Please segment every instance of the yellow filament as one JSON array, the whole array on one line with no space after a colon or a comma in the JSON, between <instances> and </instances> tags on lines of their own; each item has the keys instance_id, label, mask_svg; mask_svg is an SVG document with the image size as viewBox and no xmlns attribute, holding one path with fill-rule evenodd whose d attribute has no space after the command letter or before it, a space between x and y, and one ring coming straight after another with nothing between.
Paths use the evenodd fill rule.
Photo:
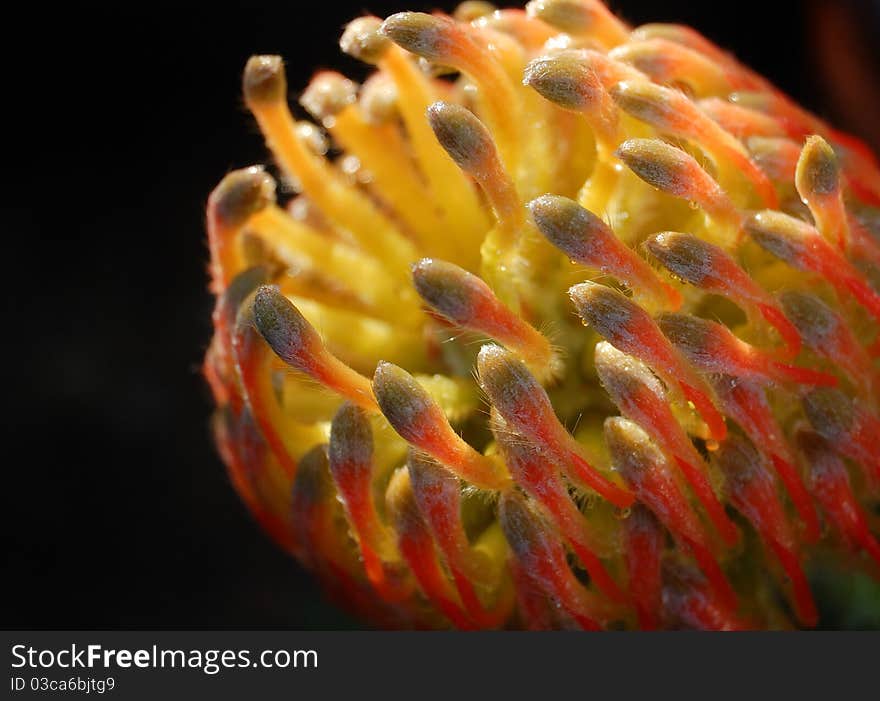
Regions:
<instances>
[{"instance_id":1,"label":"yellow filament","mask_svg":"<svg viewBox=\"0 0 880 701\"><path fill-rule=\"evenodd\" d=\"M300 182L305 193L335 225L351 234L360 246L377 259L387 261L390 274L405 275L411 262L419 258L416 249L366 195L349 185L340 173L336 172L325 159L311 152L296 134L295 124L286 101L268 103L259 102L252 105L252 110L266 139L268 145L286 172L293 176Z\"/></svg>"},{"instance_id":2,"label":"yellow filament","mask_svg":"<svg viewBox=\"0 0 880 701\"><path fill-rule=\"evenodd\" d=\"M449 57L449 63L467 75L478 87L477 100L483 105L486 116L486 123L492 133L502 159L508 172L512 174L518 173L521 155L522 107L521 101L506 71L488 50L484 49L472 41L463 41L454 49Z\"/></svg>"},{"instance_id":3,"label":"yellow filament","mask_svg":"<svg viewBox=\"0 0 880 701\"><path fill-rule=\"evenodd\" d=\"M473 271L477 269L478 262L474 242L481 238L490 225L476 192L468 179L451 160L437 141L426 117L427 108L437 100L438 95L428 79L411 61L408 54L397 46L390 46L379 66L392 77L398 92L400 109L414 154L434 196L433 205L448 224L447 235L459 250L458 257L463 267Z\"/></svg>"},{"instance_id":4,"label":"yellow filament","mask_svg":"<svg viewBox=\"0 0 880 701\"><path fill-rule=\"evenodd\" d=\"M442 409L448 421L453 423L463 420L476 411L481 407L480 397L473 383L463 378L451 378L444 375L416 375L415 378L419 383L432 397Z\"/></svg>"},{"instance_id":5,"label":"yellow filament","mask_svg":"<svg viewBox=\"0 0 880 701\"><path fill-rule=\"evenodd\" d=\"M373 125L365 121L358 105L349 105L329 120L327 124L329 131L342 148L356 156L372 177L370 187L403 221L408 229L415 233L421 247L430 255L440 256L448 259L452 256L461 257L463 251L449 245L449 240L445 233L444 221L438 210L433 207L432 194L423 183L421 175L412 160L407 146L396 124Z\"/></svg>"},{"instance_id":6,"label":"yellow filament","mask_svg":"<svg viewBox=\"0 0 880 701\"><path fill-rule=\"evenodd\" d=\"M322 273L325 280L338 283L336 289L328 289L326 297L338 297L327 303L347 306L352 301L359 303L370 315L404 327L411 327L420 321L421 315L416 296L407 280L402 281L389 275L387 269L376 260L354 247L327 237L306 224L295 219L277 206L270 206L253 216L248 223L248 230L255 233L271 246L276 255L287 264L301 267L304 261ZM281 281L283 287L296 287L289 276ZM308 277L303 285L298 287L308 288Z\"/></svg>"},{"instance_id":7,"label":"yellow filament","mask_svg":"<svg viewBox=\"0 0 880 701\"><path fill-rule=\"evenodd\" d=\"M290 297L292 301L304 316L320 333L330 352L358 370L371 376L380 360L385 360L423 373L431 367L421 328L404 329L356 312L331 307L313 300L299 297Z\"/></svg>"},{"instance_id":8,"label":"yellow filament","mask_svg":"<svg viewBox=\"0 0 880 701\"><path fill-rule=\"evenodd\" d=\"M276 435L292 460L296 461L313 445L325 439L328 435L328 425L303 416L303 421L291 420L280 403L273 385L273 366L279 366L279 361L253 329L246 329L243 333L252 338L244 340L244 345L248 346L247 357L243 357L241 352L236 353L238 366L241 370L242 387L248 403L252 408L254 419L264 436Z\"/></svg>"}]
</instances>

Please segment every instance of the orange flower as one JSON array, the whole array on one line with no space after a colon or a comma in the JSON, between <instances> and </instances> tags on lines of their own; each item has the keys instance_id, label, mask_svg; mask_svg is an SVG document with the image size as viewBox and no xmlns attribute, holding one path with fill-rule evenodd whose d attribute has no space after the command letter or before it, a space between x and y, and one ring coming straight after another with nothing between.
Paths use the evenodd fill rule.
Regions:
<instances>
[{"instance_id":1,"label":"orange flower","mask_svg":"<svg viewBox=\"0 0 880 701\"><path fill-rule=\"evenodd\" d=\"M294 120L281 57L253 56L244 72L244 96L294 197L280 205L274 179L259 166L230 173L213 192L207 208L215 331L204 371L216 397L216 439L238 492L270 535L320 577L331 594L378 625L399 627L674 628L734 629L817 625L817 611L803 566L818 553L832 552L874 575L880 570L880 545L871 529L880 481L877 354L880 350L880 168L865 147L824 123L690 28L665 23L629 28L596 0L534 0L521 12L466 1L453 15L409 13L353 20L340 41L343 50L377 68L362 87L332 71L317 74L299 100L320 125Z\"/></svg>"}]
</instances>

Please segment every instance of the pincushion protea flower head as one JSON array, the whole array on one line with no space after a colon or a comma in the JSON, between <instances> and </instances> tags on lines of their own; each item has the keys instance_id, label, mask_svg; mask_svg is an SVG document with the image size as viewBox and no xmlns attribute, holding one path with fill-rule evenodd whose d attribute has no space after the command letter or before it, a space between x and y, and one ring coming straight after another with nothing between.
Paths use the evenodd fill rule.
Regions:
<instances>
[{"instance_id":1,"label":"pincushion protea flower head","mask_svg":"<svg viewBox=\"0 0 880 701\"><path fill-rule=\"evenodd\" d=\"M216 438L235 488L270 535L318 576L332 595L380 626L477 628L741 628L815 626L818 617L804 566L823 552L876 575L880 570L875 511L880 481L877 354L880 350L880 168L865 146L825 124L689 27L664 23L630 28L596 0L533 0L523 11L467 1L451 16L408 12L353 20L340 39L342 50L376 67L363 86L329 70L316 74L299 99L316 123L293 118L282 58L256 55L245 66L243 94L294 197L281 204L274 179L259 166L229 173L207 204L215 333L204 370L216 398Z\"/></svg>"}]
</instances>

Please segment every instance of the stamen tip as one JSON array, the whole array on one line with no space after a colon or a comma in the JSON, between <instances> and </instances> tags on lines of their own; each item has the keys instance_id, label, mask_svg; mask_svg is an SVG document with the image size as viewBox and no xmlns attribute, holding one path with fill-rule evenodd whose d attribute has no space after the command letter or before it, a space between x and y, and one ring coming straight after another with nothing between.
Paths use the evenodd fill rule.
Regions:
<instances>
[{"instance_id":1,"label":"stamen tip","mask_svg":"<svg viewBox=\"0 0 880 701\"><path fill-rule=\"evenodd\" d=\"M808 197L812 194L823 196L832 194L839 188L840 178L840 172L837 157L831 145L823 138L817 135L812 135L807 138L798 161L796 173L796 181L798 189L802 196Z\"/></svg>"},{"instance_id":2,"label":"stamen tip","mask_svg":"<svg viewBox=\"0 0 880 701\"><path fill-rule=\"evenodd\" d=\"M349 402L344 402L332 420L330 432L329 453L330 469L338 479L359 470L370 471L373 454L373 436L368 416L363 409Z\"/></svg>"},{"instance_id":3,"label":"stamen tip","mask_svg":"<svg viewBox=\"0 0 880 701\"><path fill-rule=\"evenodd\" d=\"M591 12L590 4L576 0L531 0L525 7L528 16L539 19L564 32L572 34L580 34L589 31L595 24L595 12Z\"/></svg>"},{"instance_id":4,"label":"stamen tip","mask_svg":"<svg viewBox=\"0 0 880 701\"><path fill-rule=\"evenodd\" d=\"M460 105L439 101L429 106L427 110L428 121L439 143L461 169L469 173L482 170L488 156L495 151L491 135L481 121L468 109Z\"/></svg>"},{"instance_id":5,"label":"stamen tip","mask_svg":"<svg viewBox=\"0 0 880 701\"><path fill-rule=\"evenodd\" d=\"M310 366L316 352L321 345L320 337L312 326L292 303L274 285L261 285L256 291L253 301L253 318L257 329L275 353L287 363L301 370Z\"/></svg>"},{"instance_id":6,"label":"stamen tip","mask_svg":"<svg viewBox=\"0 0 880 701\"><path fill-rule=\"evenodd\" d=\"M453 323L466 326L474 317L474 304L480 292L476 287L483 283L461 268L445 261L429 258L425 258L412 265L412 274L414 286L417 292L426 303Z\"/></svg>"},{"instance_id":7,"label":"stamen tip","mask_svg":"<svg viewBox=\"0 0 880 701\"><path fill-rule=\"evenodd\" d=\"M340 39L339 45L343 52L365 63L374 64L380 60L389 47L389 40L387 34L381 31L383 22L378 18L373 16L363 16L348 23Z\"/></svg>"},{"instance_id":8,"label":"stamen tip","mask_svg":"<svg viewBox=\"0 0 880 701\"><path fill-rule=\"evenodd\" d=\"M417 12L401 12L390 16L382 24L380 30L381 35L385 36L405 50L429 60L439 60L445 55L445 46L444 35L447 28L447 22L439 17L425 13Z\"/></svg>"},{"instance_id":9,"label":"stamen tip","mask_svg":"<svg viewBox=\"0 0 880 701\"><path fill-rule=\"evenodd\" d=\"M314 76L309 85L300 98L299 102L316 120L323 121L331 118L356 101L358 88L357 84L338 73L331 71L322 71Z\"/></svg>"},{"instance_id":10,"label":"stamen tip","mask_svg":"<svg viewBox=\"0 0 880 701\"><path fill-rule=\"evenodd\" d=\"M524 73L523 84L535 90L547 100L565 109L576 111L582 110L596 101L596 93L602 89L595 75L591 74L582 51L576 50L566 50L550 55L534 59L527 65Z\"/></svg>"},{"instance_id":11,"label":"stamen tip","mask_svg":"<svg viewBox=\"0 0 880 701\"><path fill-rule=\"evenodd\" d=\"M378 361L372 382L372 388L380 409L393 428L408 442L419 445L435 430L437 418L441 416L441 412L431 397L412 375L398 366L386 361Z\"/></svg>"},{"instance_id":12,"label":"stamen tip","mask_svg":"<svg viewBox=\"0 0 880 701\"><path fill-rule=\"evenodd\" d=\"M211 194L210 205L215 216L226 226L240 226L250 217L275 202L275 181L260 165L247 168L233 171L226 175Z\"/></svg>"},{"instance_id":13,"label":"stamen tip","mask_svg":"<svg viewBox=\"0 0 880 701\"><path fill-rule=\"evenodd\" d=\"M472 22L481 18L486 17L495 13L497 9L492 3L481 0L466 0L458 5L454 10L453 17L457 20L463 22Z\"/></svg>"},{"instance_id":14,"label":"stamen tip","mask_svg":"<svg viewBox=\"0 0 880 701\"><path fill-rule=\"evenodd\" d=\"M692 159L685 152L658 139L633 138L621 143L615 153L640 179L657 188L674 196L683 197L691 193L693 184L690 172Z\"/></svg>"},{"instance_id":15,"label":"stamen tip","mask_svg":"<svg viewBox=\"0 0 880 701\"><path fill-rule=\"evenodd\" d=\"M286 77L282 57L275 55L254 55L248 61L245 68L243 80L243 89L246 102L250 105L272 104L286 99L287 88Z\"/></svg>"},{"instance_id":16,"label":"stamen tip","mask_svg":"<svg viewBox=\"0 0 880 701\"><path fill-rule=\"evenodd\" d=\"M593 259L599 257L595 238L609 237L610 231L607 225L590 211L582 207L575 201L563 196L545 194L531 201L527 205L539 230L551 243L572 259L582 262L594 262Z\"/></svg>"}]
</instances>

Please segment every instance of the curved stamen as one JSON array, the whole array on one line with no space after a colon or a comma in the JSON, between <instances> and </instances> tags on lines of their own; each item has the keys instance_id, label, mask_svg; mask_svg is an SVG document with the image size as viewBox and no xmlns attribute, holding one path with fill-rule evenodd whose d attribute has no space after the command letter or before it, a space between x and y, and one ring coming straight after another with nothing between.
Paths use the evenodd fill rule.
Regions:
<instances>
[{"instance_id":1,"label":"curved stamen","mask_svg":"<svg viewBox=\"0 0 880 701\"><path fill-rule=\"evenodd\" d=\"M591 489L621 508L629 506L633 500L632 494L595 468L596 460L565 429L556 417L551 402L545 391L520 360L500 347L492 345L486 345L481 348L477 362L480 384L495 408L512 429L524 436L548 452L554 461L576 483Z\"/></svg>"},{"instance_id":2,"label":"curved stamen","mask_svg":"<svg viewBox=\"0 0 880 701\"><path fill-rule=\"evenodd\" d=\"M583 283L569 288L569 295L580 317L616 348L643 361L662 377L669 385L679 387L683 395L697 408L715 440L722 440L726 434L724 420L711 399L711 391L699 374L689 366L649 315L641 308L618 292L607 287L593 283Z\"/></svg>"}]
</instances>

